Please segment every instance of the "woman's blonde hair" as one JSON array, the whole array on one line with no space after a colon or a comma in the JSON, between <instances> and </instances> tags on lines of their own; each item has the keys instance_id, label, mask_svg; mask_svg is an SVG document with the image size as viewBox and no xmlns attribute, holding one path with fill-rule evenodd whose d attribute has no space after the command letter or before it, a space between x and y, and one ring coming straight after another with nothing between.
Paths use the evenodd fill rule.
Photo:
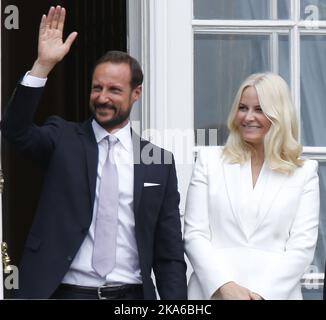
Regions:
<instances>
[{"instance_id":1,"label":"woman's blonde hair","mask_svg":"<svg viewBox=\"0 0 326 320\"><path fill-rule=\"evenodd\" d=\"M282 173L291 174L298 167L303 166L303 161L299 158L302 151L302 147L298 141L298 123L292 101L289 88L286 82L278 75L271 73L262 73L260 74L254 74L248 77L241 85L234 100L228 119L228 127L230 131L224 150L224 157L231 163L243 163L250 159L251 155L254 151L253 147L242 139L238 127L235 122L235 118L238 111L239 105L243 91L249 87L255 87L261 108L266 117L271 121L271 126L264 139L264 147L265 159L272 170Z\"/></svg>"}]
</instances>

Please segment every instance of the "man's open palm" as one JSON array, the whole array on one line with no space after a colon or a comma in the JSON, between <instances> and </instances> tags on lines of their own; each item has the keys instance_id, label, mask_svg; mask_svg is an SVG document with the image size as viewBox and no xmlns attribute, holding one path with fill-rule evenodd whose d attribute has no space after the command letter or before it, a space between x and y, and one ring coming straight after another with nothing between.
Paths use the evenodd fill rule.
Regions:
<instances>
[{"instance_id":1,"label":"man's open palm","mask_svg":"<svg viewBox=\"0 0 326 320\"><path fill-rule=\"evenodd\" d=\"M52 7L50 8L47 16L43 15L41 20L39 33L38 56L38 61L41 65L46 66L53 66L57 63L62 60L69 51L72 44L77 36L77 32L74 32L69 35L65 42L63 40L63 32L65 20L66 12L64 8L57 6L56 8Z\"/></svg>"}]
</instances>

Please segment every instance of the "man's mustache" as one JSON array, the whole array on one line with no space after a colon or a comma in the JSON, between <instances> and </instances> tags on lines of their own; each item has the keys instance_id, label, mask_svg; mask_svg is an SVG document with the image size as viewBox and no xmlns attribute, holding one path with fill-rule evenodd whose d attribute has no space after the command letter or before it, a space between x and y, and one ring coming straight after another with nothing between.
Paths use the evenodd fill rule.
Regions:
<instances>
[{"instance_id":1,"label":"man's mustache","mask_svg":"<svg viewBox=\"0 0 326 320\"><path fill-rule=\"evenodd\" d=\"M98 109L107 109L112 110L116 112L117 110L116 106L109 104L94 104L94 108L95 110Z\"/></svg>"}]
</instances>

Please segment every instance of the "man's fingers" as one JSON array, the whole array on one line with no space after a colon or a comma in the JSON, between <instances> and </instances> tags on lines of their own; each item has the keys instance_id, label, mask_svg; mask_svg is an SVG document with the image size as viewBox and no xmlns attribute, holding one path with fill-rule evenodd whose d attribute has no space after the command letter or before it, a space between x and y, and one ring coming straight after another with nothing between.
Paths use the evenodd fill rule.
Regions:
<instances>
[{"instance_id":1,"label":"man's fingers","mask_svg":"<svg viewBox=\"0 0 326 320\"><path fill-rule=\"evenodd\" d=\"M61 14L61 6L57 6L55 9L52 21L51 22L51 29L57 29L58 27L59 18Z\"/></svg>"},{"instance_id":2,"label":"man's fingers","mask_svg":"<svg viewBox=\"0 0 326 320\"><path fill-rule=\"evenodd\" d=\"M46 26L47 28L51 28L51 25L55 11L55 8L54 7L50 7L48 14L46 18Z\"/></svg>"},{"instance_id":3,"label":"man's fingers","mask_svg":"<svg viewBox=\"0 0 326 320\"><path fill-rule=\"evenodd\" d=\"M58 23L58 27L59 31L63 32L65 20L66 13L65 8L62 8L60 14Z\"/></svg>"},{"instance_id":4,"label":"man's fingers","mask_svg":"<svg viewBox=\"0 0 326 320\"><path fill-rule=\"evenodd\" d=\"M66 40L65 43L64 43L68 50L68 52L72 44L75 40L78 34L77 32L74 32L70 34Z\"/></svg>"},{"instance_id":5,"label":"man's fingers","mask_svg":"<svg viewBox=\"0 0 326 320\"><path fill-rule=\"evenodd\" d=\"M46 24L46 16L45 14L43 15L42 16L40 24L40 34L45 30Z\"/></svg>"},{"instance_id":6,"label":"man's fingers","mask_svg":"<svg viewBox=\"0 0 326 320\"><path fill-rule=\"evenodd\" d=\"M60 6L55 7L50 7L47 16L45 15L42 16L40 27L40 31L44 31L46 28L51 29L57 29L62 32L63 31L66 13L65 9Z\"/></svg>"}]
</instances>

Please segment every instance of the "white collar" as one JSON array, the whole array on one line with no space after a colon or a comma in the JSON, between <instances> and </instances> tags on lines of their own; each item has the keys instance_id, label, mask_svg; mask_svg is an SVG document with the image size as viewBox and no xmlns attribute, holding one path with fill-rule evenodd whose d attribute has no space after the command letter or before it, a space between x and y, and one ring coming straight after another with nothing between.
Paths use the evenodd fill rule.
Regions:
<instances>
[{"instance_id":1,"label":"white collar","mask_svg":"<svg viewBox=\"0 0 326 320\"><path fill-rule=\"evenodd\" d=\"M95 136L97 143L98 143L108 136L111 135L115 136L119 141L124 148L128 151L132 150L132 146L131 131L130 121L122 128L116 131L112 134L108 133L104 128L97 123L95 119L92 122L92 126Z\"/></svg>"}]
</instances>

